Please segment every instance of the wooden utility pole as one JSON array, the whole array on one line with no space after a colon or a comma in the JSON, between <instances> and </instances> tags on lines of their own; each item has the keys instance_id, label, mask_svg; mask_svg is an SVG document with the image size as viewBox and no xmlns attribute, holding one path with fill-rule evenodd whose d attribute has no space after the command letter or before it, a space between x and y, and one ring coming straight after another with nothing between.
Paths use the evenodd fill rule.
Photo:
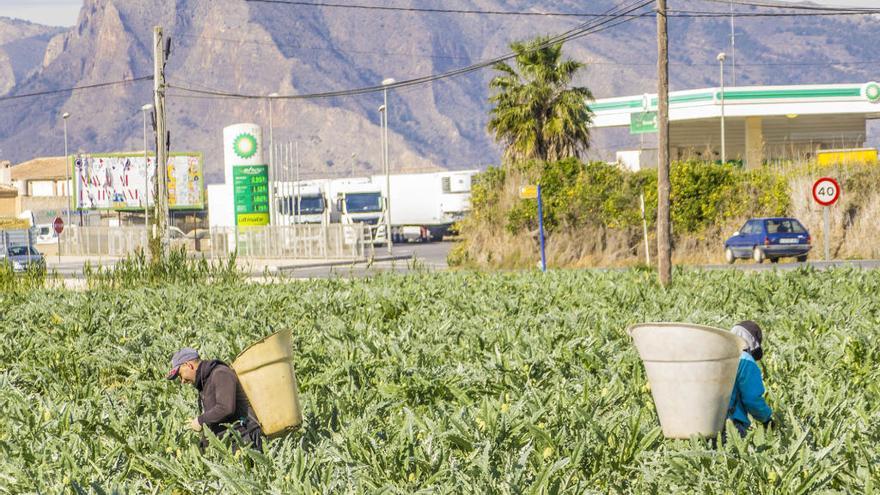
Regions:
<instances>
[{"instance_id":1,"label":"wooden utility pole","mask_svg":"<svg viewBox=\"0 0 880 495\"><path fill-rule=\"evenodd\" d=\"M658 69L658 199L657 222L658 262L658 272L660 284L665 287L671 283L672 260L671 256L670 207L670 179L668 101L668 44L667 29L666 0L657 0Z\"/></svg>"},{"instance_id":2,"label":"wooden utility pole","mask_svg":"<svg viewBox=\"0 0 880 495\"><path fill-rule=\"evenodd\" d=\"M165 103L165 56L166 52L163 31L160 26L155 26L154 31L154 103L156 114L157 151L155 180L156 180L155 222L150 241L150 250L154 260L162 259L165 249L168 217L167 212L168 197L167 192L167 141Z\"/></svg>"}]
</instances>

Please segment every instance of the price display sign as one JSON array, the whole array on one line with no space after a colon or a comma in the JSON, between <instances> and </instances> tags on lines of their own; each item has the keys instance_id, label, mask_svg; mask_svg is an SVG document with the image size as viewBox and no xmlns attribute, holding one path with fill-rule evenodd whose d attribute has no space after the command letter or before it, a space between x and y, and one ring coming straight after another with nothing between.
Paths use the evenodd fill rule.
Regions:
<instances>
[{"instance_id":1,"label":"price display sign","mask_svg":"<svg viewBox=\"0 0 880 495\"><path fill-rule=\"evenodd\" d=\"M268 169L267 165L252 165L248 166L233 166L234 200L236 224L240 226L260 226L269 224L269 192Z\"/></svg>"}]
</instances>

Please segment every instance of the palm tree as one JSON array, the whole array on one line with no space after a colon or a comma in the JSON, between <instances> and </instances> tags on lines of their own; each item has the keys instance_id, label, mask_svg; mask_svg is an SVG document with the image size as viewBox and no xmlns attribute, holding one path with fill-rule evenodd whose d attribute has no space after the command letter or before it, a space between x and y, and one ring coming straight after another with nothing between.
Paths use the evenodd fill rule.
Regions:
<instances>
[{"instance_id":1,"label":"palm tree","mask_svg":"<svg viewBox=\"0 0 880 495\"><path fill-rule=\"evenodd\" d=\"M489 98L496 106L492 109L488 129L495 134L495 140L506 144L505 158L512 160L536 159L550 161L571 157L579 158L589 147L590 134L589 127L592 121L592 114L587 105L587 101L592 99L592 94L587 87L569 87L575 74L587 64L568 59L562 61L562 43L548 43L549 38L539 37L527 42L515 42L510 45L515 54L516 69L504 62L496 63L493 68L503 73L491 79L490 87L498 92Z\"/></svg>"}]
</instances>

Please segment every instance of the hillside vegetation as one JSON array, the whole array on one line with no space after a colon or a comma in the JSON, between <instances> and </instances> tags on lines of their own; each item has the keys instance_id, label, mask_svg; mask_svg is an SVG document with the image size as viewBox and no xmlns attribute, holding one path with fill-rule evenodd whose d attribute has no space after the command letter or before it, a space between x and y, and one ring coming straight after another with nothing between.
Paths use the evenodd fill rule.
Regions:
<instances>
[{"instance_id":1,"label":"hillside vegetation","mask_svg":"<svg viewBox=\"0 0 880 495\"><path fill-rule=\"evenodd\" d=\"M459 225L463 240L449 255L450 264L458 266L497 268L531 268L539 260L536 201L518 198L522 185L542 183L548 264L553 267L618 266L645 264L645 251L640 206L640 194L644 196L651 255L656 256L655 224L657 200L656 170L629 171L612 164L569 159L551 163L533 161L500 167L491 167L477 178L472 197L472 214ZM823 240L821 208L812 201L811 188L815 179L827 175L838 178L843 192L841 198L831 209L831 255L835 258L872 258L880 256L877 222L880 217L880 165L869 164L829 167L806 164L746 170L736 165L689 161L673 163L671 169L672 198L671 212L675 263L723 263L723 243L748 217L790 215L798 218L810 231L813 241L812 260L820 257Z\"/></svg>"}]
</instances>

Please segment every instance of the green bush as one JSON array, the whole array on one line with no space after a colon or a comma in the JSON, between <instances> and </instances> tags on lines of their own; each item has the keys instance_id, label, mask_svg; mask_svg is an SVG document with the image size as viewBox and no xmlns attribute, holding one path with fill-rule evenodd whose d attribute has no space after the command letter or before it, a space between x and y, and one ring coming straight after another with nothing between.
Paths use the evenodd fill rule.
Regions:
<instances>
[{"instance_id":1,"label":"green bush","mask_svg":"<svg viewBox=\"0 0 880 495\"><path fill-rule=\"evenodd\" d=\"M641 219L639 195L644 195L646 218L652 227L656 219L657 197L657 170L629 171L605 162L583 163L573 158L551 163L530 162L514 167L521 177L538 181L542 186L544 224L548 235L561 228L565 229L589 226L616 229L639 228ZM671 192L671 217L675 234L699 234L707 229L749 216L785 215L790 209L790 190L785 176L767 169L745 170L733 164L727 164L688 161L672 163L670 172ZM535 200L517 198L506 211L501 211L500 200L507 176L502 168L491 167L480 178L474 188L472 199L474 223L486 222L496 226L501 222L510 234L536 230L537 226L537 205Z\"/></svg>"},{"instance_id":2,"label":"green bush","mask_svg":"<svg viewBox=\"0 0 880 495\"><path fill-rule=\"evenodd\" d=\"M584 163L573 158L554 162L532 161L490 168L478 178L473 190L471 215L462 222L461 234L465 244L456 248L448 260L452 266L478 260L510 260L508 254L521 251L522 233L534 234L538 226L536 201L517 197L521 185L540 183L542 187L544 224L548 240L552 243L554 235L563 234L574 236L611 235L617 239L616 252L632 253L633 239L641 237L641 220L640 195L644 195L646 220L650 231L655 230L657 214L657 170L649 169L635 172L604 162ZM838 177L850 201L844 202L846 222L852 223L871 203L875 185L880 178L880 167L860 166L831 171L807 164L794 168L763 168L748 170L737 164L685 161L672 163L670 171L672 232L675 242L687 240L701 242L718 240L719 234L748 218L792 215L794 207L791 188L805 177L832 175ZM559 237L569 250L567 254L578 258L567 258L561 263L574 262L609 245L603 241L576 253L571 238ZM486 245L487 238L500 241ZM510 250L506 255L498 250ZM502 240L497 236L511 236ZM519 266L508 262L505 266Z\"/></svg>"},{"instance_id":3,"label":"green bush","mask_svg":"<svg viewBox=\"0 0 880 495\"><path fill-rule=\"evenodd\" d=\"M474 178L471 191L471 199L472 211L470 216L473 221L480 222L480 221L493 223L498 221L501 217L500 213L496 207L500 197L506 178L506 173L503 168L489 166L486 171L479 174Z\"/></svg>"}]
</instances>

